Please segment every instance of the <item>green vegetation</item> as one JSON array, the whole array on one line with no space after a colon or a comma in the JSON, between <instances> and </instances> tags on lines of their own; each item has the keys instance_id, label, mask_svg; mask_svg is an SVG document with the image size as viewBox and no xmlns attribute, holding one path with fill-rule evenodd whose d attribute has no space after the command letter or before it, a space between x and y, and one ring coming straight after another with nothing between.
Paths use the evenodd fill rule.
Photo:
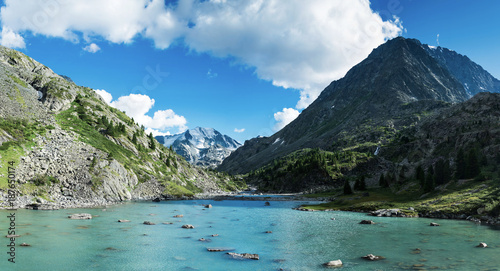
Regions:
<instances>
[{"instance_id":1,"label":"green vegetation","mask_svg":"<svg viewBox=\"0 0 500 271\"><path fill-rule=\"evenodd\" d=\"M369 161L372 157L370 153L362 153L351 151L336 151L332 152L321 150L317 149L303 149L295 152L282 158L275 160L270 164L256 171L252 171L246 176L247 182L257 183L261 191L290 191L295 192L302 191L311 185L331 185L338 186L344 184L341 180L344 176L344 172L351 170L358 165Z\"/></svg>"},{"instance_id":2,"label":"green vegetation","mask_svg":"<svg viewBox=\"0 0 500 271\"><path fill-rule=\"evenodd\" d=\"M37 175L30 181L37 186L42 186L46 185L57 184L61 182L56 178L52 176L46 175Z\"/></svg>"}]
</instances>

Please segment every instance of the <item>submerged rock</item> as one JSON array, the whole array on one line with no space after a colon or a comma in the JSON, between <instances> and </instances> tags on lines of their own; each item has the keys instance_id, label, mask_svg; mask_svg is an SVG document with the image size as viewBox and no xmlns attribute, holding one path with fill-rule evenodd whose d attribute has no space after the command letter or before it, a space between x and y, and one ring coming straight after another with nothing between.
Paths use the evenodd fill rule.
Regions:
<instances>
[{"instance_id":1,"label":"submerged rock","mask_svg":"<svg viewBox=\"0 0 500 271\"><path fill-rule=\"evenodd\" d=\"M207 248L207 251L212 252L219 252L228 251L235 250L232 248Z\"/></svg>"},{"instance_id":2,"label":"submerged rock","mask_svg":"<svg viewBox=\"0 0 500 271\"><path fill-rule=\"evenodd\" d=\"M376 261L380 260L385 259L385 257L373 255L374 254L369 254L365 256L362 256L362 258L368 260L372 261Z\"/></svg>"},{"instance_id":3,"label":"submerged rock","mask_svg":"<svg viewBox=\"0 0 500 271\"><path fill-rule=\"evenodd\" d=\"M81 213L79 214L75 214L68 216L68 218L73 219L78 219L83 220L88 219L92 219L92 215L87 213Z\"/></svg>"},{"instance_id":4,"label":"submerged rock","mask_svg":"<svg viewBox=\"0 0 500 271\"><path fill-rule=\"evenodd\" d=\"M486 243L483 242L479 243L480 244L476 247L484 248L488 247Z\"/></svg>"},{"instance_id":5,"label":"submerged rock","mask_svg":"<svg viewBox=\"0 0 500 271\"><path fill-rule=\"evenodd\" d=\"M341 267L343 264L341 260L339 259L340 260L335 260L324 263L323 265L327 267Z\"/></svg>"},{"instance_id":6,"label":"submerged rock","mask_svg":"<svg viewBox=\"0 0 500 271\"><path fill-rule=\"evenodd\" d=\"M184 216L181 214L179 215L172 216L175 218L181 218Z\"/></svg>"},{"instance_id":7,"label":"submerged rock","mask_svg":"<svg viewBox=\"0 0 500 271\"><path fill-rule=\"evenodd\" d=\"M22 243L22 244L19 245L21 246L28 247L32 245L26 243Z\"/></svg>"},{"instance_id":8,"label":"submerged rock","mask_svg":"<svg viewBox=\"0 0 500 271\"><path fill-rule=\"evenodd\" d=\"M194 229L195 227L194 226L189 224L184 224L186 225L182 225L182 228L189 229Z\"/></svg>"},{"instance_id":9,"label":"submerged rock","mask_svg":"<svg viewBox=\"0 0 500 271\"><path fill-rule=\"evenodd\" d=\"M440 224L432 222L431 221L430 226L440 226Z\"/></svg>"},{"instance_id":10,"label":"submerged rock","mask_svg":"<svg viewBox=\"0 0 500 271\"><path fill-rule=\"evenodd\" d=\"M375 222L370 220L363 220L358 224L375 224Z\"/></svg>"},{"instance_id":11,"label":"submerged rock","mask_svg":"<svg viewBox=\"0 0 500 271\"><path fill-rule=\"evenodd\" d=\"M237 253L229 252L225 254L227 254L233 257L233 258L250 259L255 260L259 260L259 256L258 254L242 253Z\"/></svg>"},{"instance_id":12,"label":"submerged rock","mask_svg":"<svg viewBox=\"0 0 500 271\"><path fill-rule=\"evenodd\" d=\"M205 208L212 208L212 205L210 204L206 205L205 204Z\"/></svg>"},{"instance_id":13,"label":"submerged rock","mask_svg":"<svg viewBox=\"0 0 500 271\"><path fill-rule=\"evenodd\" d=\"M123 223L128 222L132 222L129 220L123 219L119 219L121 220L118 220L118 222Z\"/></svg>"},{"instance_id":14,"label":"submerged rock","mask_svg":"<svg viewBox=\"0 0 500 271\"><path fill-rule=\"evenodd\" d=\"M148 225L155 225L155 223L148 221L144 221L143 224Z\"/></svg>"}]
</instances>

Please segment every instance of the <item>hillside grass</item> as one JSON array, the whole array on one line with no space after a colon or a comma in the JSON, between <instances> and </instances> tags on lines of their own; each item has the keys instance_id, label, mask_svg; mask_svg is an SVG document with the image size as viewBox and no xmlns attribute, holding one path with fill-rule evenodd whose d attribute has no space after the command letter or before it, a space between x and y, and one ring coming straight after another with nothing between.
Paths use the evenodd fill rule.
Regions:
<instances>
[{"instance_id":1,"label":"hillside grass","mask_svg":"<svg viewBox=\"0 0 500 271\"><path fill-rule=\"evenodd\" d=\"M390 209L397 208L410 215L415 215L419 213L426 213L439 211L445 213L477 215L477 208L484 208L485 213L492 215L499 215L500 193L499 181L493 180L470 180L453 181L443 186L428 194L422 194L422 191L414 192L403 192L395 193L388 189L384 188L373 188L350 195L343 195L341 190L336 190L323 193L306 195L306 197L312 198L321 197L330 197L333 201L317 205L310 205L302 207L315 210L326 210L330 209L348 211L372 211L380 209ZM409 211L411 206L416 211Z\"/></svg>"}]
</instances>

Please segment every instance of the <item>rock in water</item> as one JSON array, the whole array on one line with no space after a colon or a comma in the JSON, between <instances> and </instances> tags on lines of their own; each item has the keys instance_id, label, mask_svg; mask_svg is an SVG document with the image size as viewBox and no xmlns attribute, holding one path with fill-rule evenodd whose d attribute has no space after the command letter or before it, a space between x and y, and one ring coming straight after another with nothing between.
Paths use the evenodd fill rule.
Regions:
<instances>
[{"instance_id":1,"label":"rock in water","mask_svg":"<svg viewBox=\"0 0 500 271\"><path fill-rule=\"evenodd\" d=\"M181 214L179 215L172 216L175 218L181 218L184 216Z\"/></svg>"},{"instance_id":2,"label":"rock in water","mask_svg":"<svg viewBox=\"0 0 500 271\"><path fill-rule=\"evenodd\" d=\"M374 224L376 223L370 220L363 220L358 224Z\"/></svg>"},{"instance_id":3,"label":"rock in water","mask_svg":"<svg viewBox=\"0 0 500 271\"><path fill-rule=\"evenodd\" d=\"M365 256L362 256L362 258L368 260L372 261L376 261L380 260L385 259L385 257L373 255L374 254L369 254Z\"/></svg>"},{"instance_id":4,"label":"rock in water","mask_svg":"<svg viewBox=\"0 0 500 271\"><path fill-rule=\"evenodd\" d=\"M324 266L329 267L341 267L343 264L341 260L340 259L338 260L330 261L326 263L323 264Z\"/></svg>"},{"instance_id":5,"label":"rock in water","mask_svg":"<svg viewBox=\"0 0 500 271\"><path fill-rule=\"evenodd\" d=\"M430 226L440 226L440 224L432 222L431 221Z\"/></svg>"},{"instance_id":6,"label":"rock in water","mask_svg":"<svg viewBox=\"0 0 500 271\"><path fill-rule=\"evenodd\" d=\"M130 220L123 219L121 219L119 220L117 221L121 223L130 222Z\"/></svg>"},{"instance_id":7,"label":"rock in water","mask_svg":"<svg viewBox=\"0 0 500 271\"><path fill-rule=\"evenodd\" d=\"M83 220L88 219L92 219L92 215L87 213L81 213L79 214L75 214L68 216L68 218L73 219L78 219Z\"/></svg>"},{"instance_id":8,"label":"rock in water","mask_svg":"<svg viewBox=\"0 0 500 271\"><path fill-rule=\"evenodd\" d=\"M235 258L250 259L255 260L259 260L259 256L258 254L242 253L237 253L229 252L225 254L227 254Z\"/></svg>"},{"instance_id":9,"label":"rock in water","mask_svg":"<svg viewBox=\"0 0 500 271\"><path fill-rule=\"evenodd\" d=\"M480 244L476 247L484 248L488 247L486 243L483 242L479 243Z\"/></svg>"},{"instance_id":10,"label":"rock in water","mask_svg":"<svg viewBox=\"0 0 500 271\"><path fill-rule=\"evenodd\" d=\"M194 226L193 225L185 224L187 225L182 225L182 228L189 229L194 229Z\"/></svg>"},{"instance_id":11,"label":"rock in water","mask_svg":"<svg viewBox=\"0 0 500 271\"><path fill-rule=\"evenodd\" d=\"M23 243L19 245L22 246L24 246L27 247L32 245L26 243Z\"/></svg>"},{"instance_id":12,"label":"rock in water","mask_svg":"<svg viewBox=\"0 0 500 271\"><path fill-rule=\"evenodd\" d=\"M212 208L212 205L210 204L206 205L205 204L205 208Z\"/></svg>"},{"instance_id":13,"label":"rock in water","mask_svg":"<svg viewBox=\"0 0 500 271\"><path fill-rule=\"evenodd\" d=\"M148 225L155 225L155 223L148 221L144 221L143 224Z\"/></svg>"}]
</instances>

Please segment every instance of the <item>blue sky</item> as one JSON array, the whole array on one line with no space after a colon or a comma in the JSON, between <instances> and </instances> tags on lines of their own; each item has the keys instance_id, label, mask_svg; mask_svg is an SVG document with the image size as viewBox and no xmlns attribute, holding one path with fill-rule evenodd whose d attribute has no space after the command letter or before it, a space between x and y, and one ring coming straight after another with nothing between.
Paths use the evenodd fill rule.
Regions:
<instances>
[{"instance_id":1,"label":"blue sky","mask_svg":"<svg viewBox=\"0 0 500 271\"><path fill-rule=\"evenodd\" d=\"M198 126L214 128L242 142L258 135L269 136L292 120L319 95L322 89L332 81L341 78L348 69L366 57L372 50L386 40L399 35L420 40L424 43L446 47L468 56L495 76L500 79L500 21L496 13L500 8L500 2L492 0L482 1L448 0L433 1L399 0L370 1L362 0L312 0L308 1L250 0L241 1L219 0L204 1L194 0L169 1L157 0L15 1L3 1L0 16L2 27L1 44L22 51L60 74L69 76L78 84L112 95L111 105L123 110L156 133L174 133Z\"/></svg>"}]
</instances>

